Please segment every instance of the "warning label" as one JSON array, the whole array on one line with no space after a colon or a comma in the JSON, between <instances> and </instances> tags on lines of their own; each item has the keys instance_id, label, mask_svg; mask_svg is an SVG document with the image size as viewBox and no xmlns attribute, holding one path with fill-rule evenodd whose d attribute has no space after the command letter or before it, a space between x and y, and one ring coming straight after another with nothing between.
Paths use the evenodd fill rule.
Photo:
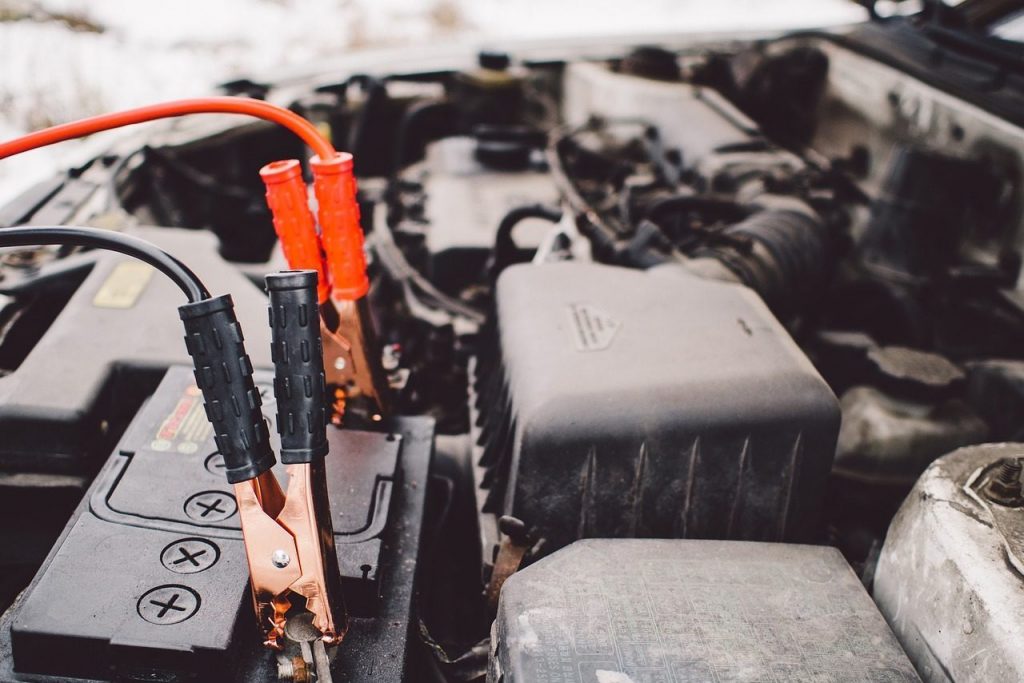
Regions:
<instances>
[{"instance_id":1,"label":"warning label","mask_svg":"<svg viewBox=\"0 0 1024 683\"><path fill-rule=\"evenodd\" d=\"M185 454L195 453L210 436L212 428L204 411L201 392L194 384L187 388L170 413L162 422L150 446L154 451L173 451Z\"/></svg>"},{"instance_id":2,"label":"warning label","mask_svg":"<svg viewBox=\"0 0 1024 683\"><path fill-rule=\"evenodd\" d=\"M154 270L149 265L132 260L118 263L96 294L93 300L93 305L100 308L127 309L133 307L136 303L152 277Z\"/></svg>"},{"instance_id":3,"label":"warning label","mask_svg":"<svg viewBox=\"0 0 1024 683\"><path fill-rule=\"evenodd\" d=\"M586 304L570 304L568 310L571 323L570 327L577 350L582 351L597 351L607 349L621 326L620 322L608 313L592 305Z\"/></svg>"}]
</instances>

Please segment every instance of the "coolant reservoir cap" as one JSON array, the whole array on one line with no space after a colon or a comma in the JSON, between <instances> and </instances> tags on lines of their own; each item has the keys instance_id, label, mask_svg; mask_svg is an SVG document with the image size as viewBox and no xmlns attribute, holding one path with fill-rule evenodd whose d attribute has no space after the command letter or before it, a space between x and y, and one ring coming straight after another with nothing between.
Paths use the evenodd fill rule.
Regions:
<instances>
[{"instance_id":1,"label":"coolant reservoir cap","mask_svg":"<svg viewBox=\"0 0 1024 683\"><path fill-rule=\"evenodd\" d=\"M965 372L942 355L900 346L883 346L870 349L867 354L867 359L882 376L883 381L890 389L903 394L927 394L932 395L943 394L951 390L964 381Z\"/></svg>"},{"instance_id":2,"label":"coolant reservoir cap","mask_svg":"<svg viewBox=\"0 0 1024 683\"><path fill-rule=\"evenodd\" d=\"M498 71L502 71L508 69L511 63L510 57L506 52L487 50L483 50L478 53L478 64L480 68Z\"/></svg>"}]
</instances>

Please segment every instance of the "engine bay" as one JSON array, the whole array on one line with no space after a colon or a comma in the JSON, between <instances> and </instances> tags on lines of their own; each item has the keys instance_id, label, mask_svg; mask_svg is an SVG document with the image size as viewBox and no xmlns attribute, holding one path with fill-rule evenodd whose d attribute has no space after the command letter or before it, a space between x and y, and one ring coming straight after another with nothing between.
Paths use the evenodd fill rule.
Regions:
<instances>
[{"instance_id":1,"label":"engine bay","mask_svg":"<svg viewBox=\"0 0 1024 683\"><path fill-rule=\"evenodd\" d=\"M280 105L348 154L345 170L281 126L226 116L180 118L116 138L109 151L0 207L0 675L9 681L569 681L1021 681L1022 480L1024 401L1023 191L1024 119L1005 113L1018 95L1015 70L944 44L916 62L913 40L886 47L906 26L895 23L749 40L712 39L614 49L601 45L555 59L542 50L485 51L455 68L321 74L273 83L237 81L222 94ZM175 283L131 256L77 244L6 244L4 231L54 225L92 226L154 245L233 303L236 320L212 297L182 305ZM271 508L273 472L289 494L272 515L298 538L294 551L260 545L273 568L258 566L246 510ZM313 472L307 496L326 574L309 580L302 533L284 524L302 466ZM325 261L303 304L291 279L307 248ZM365 234L365 247L330 242L331 210ZM321 188L348 172L352 205L328 206ZM236 434L272 453L266 467L238 460ZM259 591L298 565L291 602ZM233 366L206 358L227 338ZM320 246L305 184L313 178ZM297 237L308 219L312 247Z\"/></svg>"}]
</instances>

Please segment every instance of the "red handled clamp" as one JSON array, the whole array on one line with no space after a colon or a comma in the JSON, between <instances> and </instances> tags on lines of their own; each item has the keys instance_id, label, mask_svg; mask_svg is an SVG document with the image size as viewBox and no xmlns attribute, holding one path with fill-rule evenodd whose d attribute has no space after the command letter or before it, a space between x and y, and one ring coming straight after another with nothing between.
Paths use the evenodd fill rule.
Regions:
<instances>
[{"instance_id":1,"label":"red handled clamp","mask_svg":"<svg viewBox=\"0 0 1024 683\"><path fill-rule=\"evenodd\" d=\"M380 351L366 298L369 289L352 156L346 153L339 153L326 161L315 155L310 162L314 178L313 186L318 208L319 228L309 207L307 189L298 160L277 161L267 165L259 172L267 188L267 201L282 248L291 268L316 270L320 278L319 294L325 371L335 397L332 419L338 423L346 410L356 409L373 420L380 420L387 412L388 387L380 363Z\"/></svg>"}]
</instances>

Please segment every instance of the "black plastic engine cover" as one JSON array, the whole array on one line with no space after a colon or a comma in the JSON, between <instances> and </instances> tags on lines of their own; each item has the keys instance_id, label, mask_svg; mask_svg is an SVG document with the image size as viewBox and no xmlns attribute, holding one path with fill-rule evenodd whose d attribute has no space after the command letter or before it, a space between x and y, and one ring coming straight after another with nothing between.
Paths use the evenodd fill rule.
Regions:
<instances>
[{"instance_id":1,"label":"black plastic engine cover","mask_svg":"<svg viewBox=\"0 0 1024 683\"><path fill-rule=\"evenodd\" d=\"M152 393L169 365L189 362L176 309L185 299L174 284L153 269L128 256L99 251L91 271L31 351L14 371L0 378L0 471L94 473L113 444L107 434L118 435L146 396ZM232 294L255 367L270 367L269 334L266 323L265 297L259 288L217 254L217 239L208 232L161 228L135 228L131 234L149 240L179 258L200 276L213 294Z\"/></svg>"},{"instance_id":2,"label":"black plastic engine cover","mask_svg":"<svg viewBox=\"0 0 1024 683\"><path fill-rule=\"evenodd\" d=\"M557 190L548 174L534 168L507 170L489 168L474 157L474 150L478 143L474 138L456 136L427 145L425 160L416 179L423 184L425 231L425 248L428 253L427 272L432 282L445 292L457 292L475 282L495 244L495 232L503 218L512 208L530 204L557 205ZM536 249L551 226L547 222L524 221L515 228L514 242L519 248Z\"/></svg>"},{"instance_id":3,"label":"black plastic engine cover","mask_svg":"<svg viewBox=\"0 0 1024 683\"><path fill-rule=\"evenodd\" d=\"M243 681L276 680L276 665L270 652L259 646L248 584L248 572L235 503L190 368L174 366L127 431L29 588L0 621L0 680L228 680ZM352 624L333 668L346 681L404 680L427 473L432 452L433 421L425 418L398 418L389 434L328 428L327 472L336 545ZM264 412L271 423L275 408L268 372L254 375L264 397ZM281 465L278 479L288 481Z\"/></svg>"},{"instance_id":4,"label":"black plastic engine cover","mask_svg":"<svg viewBox=\"0 0 1024 683\"><path fill-rule=\"evenodd\" d=\"M787 333L753 292L738 285L698 278L680 269L639 271L579 262L508 268L497 282L494 342L481 361L478 406L480 415L479 500L483 513L517 516L555 549L582 537L677 537L774 541L808 539L816 533L824 485L834 454L840 415L837 399Z\"/></svg>"}]
</instances>

